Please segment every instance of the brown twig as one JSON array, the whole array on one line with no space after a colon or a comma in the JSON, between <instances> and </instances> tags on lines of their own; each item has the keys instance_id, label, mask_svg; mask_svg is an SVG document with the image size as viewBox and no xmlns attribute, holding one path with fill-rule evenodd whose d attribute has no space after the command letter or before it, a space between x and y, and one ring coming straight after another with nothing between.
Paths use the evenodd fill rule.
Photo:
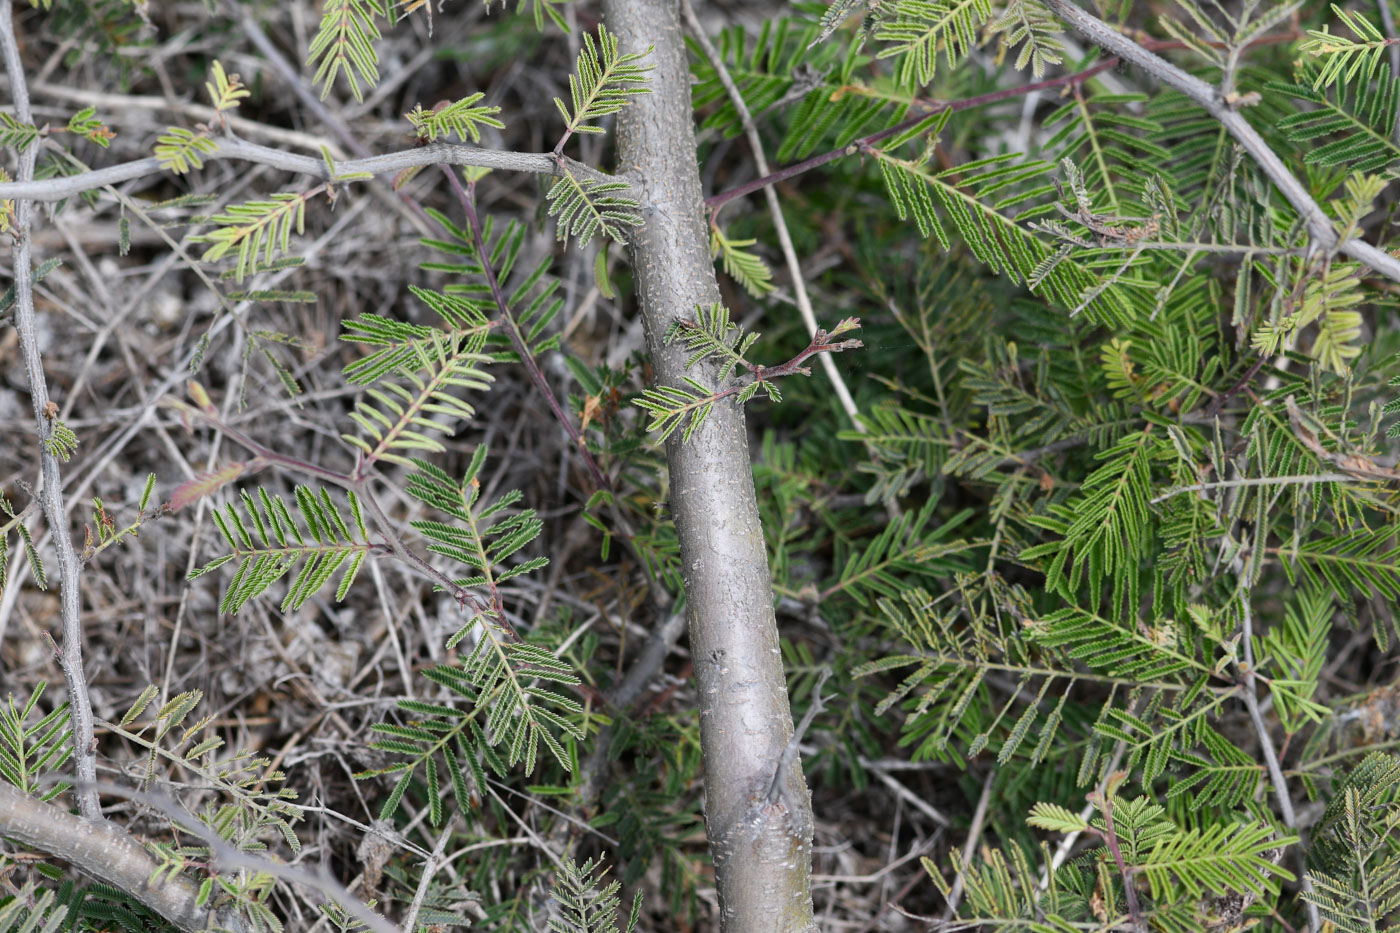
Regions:
<instances>
[{"instance_id":1,"label":"brown twig","mask_svg":"<svg viewBox=\"0 0 1400 933\"><path fill-rule=\"evenodd\" d=\"M596 488L606 490L611 489L611 484L588 449L584 438L563 410L539 368L507 301L491 263L475 206L475 182L470 182L468 188L464 189L455 171L445 165L440 168L446 175L468 218L475 248L501 321L507 325L507 332L513 346L532 383L545 399L554 416L564 428L583 457Z\"/></svg>"}]
</instances>

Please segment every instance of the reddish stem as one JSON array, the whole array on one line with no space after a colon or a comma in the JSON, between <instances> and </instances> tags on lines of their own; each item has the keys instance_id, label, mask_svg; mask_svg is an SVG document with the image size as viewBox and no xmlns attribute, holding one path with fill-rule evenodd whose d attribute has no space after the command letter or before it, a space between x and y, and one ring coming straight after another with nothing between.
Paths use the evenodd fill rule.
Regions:
<instances>
[{"instance_id":1,"label":"reddish stem","mask_svg":"<svg viewBox=\"0 0 1400 933\"><path fill-rule=\"evenodd\" d=\"M611 489L611 484L597 464L580 433L562 409L539 368L509 307L489 258L474 202L475 182L470 183L470 190L464 189L451 166L438 166L447 177L464 208L472 232L474 244L501 319L505 322L512 345L526 369L531 381L546 400L555 418L559 421L581 453L596 487L600 489Z\"/></svg>"},{"instance_id":2,"label":"reddish stem","mask_svg":"<svg viewBox=\"0 0 1400 933\"><path fill-rule=\"evenodd\" d=\"M890 127L857 140L847 146L799 162L707 198L704 204L713 211L727 202L804 173L839 158L857 153L873 144L903 132L934 113L968 110L1042 90L1065 86L1076 86L1097 75L1118 66L1120 59L1114 57L1072 74L953 101L937 101L916 99L911 103L922 108L922 112ZM1173 40L1140 39L1139 44L1152 51L1186 49L1185 43ZM1297 38L1295 33L1260 38L1248 44L1249 48L1292 41Z\"/></svg>"}]
</instances>

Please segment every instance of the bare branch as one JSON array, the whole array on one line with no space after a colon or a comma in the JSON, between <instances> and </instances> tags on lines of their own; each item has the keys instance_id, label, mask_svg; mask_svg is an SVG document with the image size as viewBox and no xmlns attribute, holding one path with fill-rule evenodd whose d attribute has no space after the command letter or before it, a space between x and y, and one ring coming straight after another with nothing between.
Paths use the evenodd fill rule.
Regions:
<instances>
[{"instance_id":1,"label":"bare branch","mask_svg":"<svg viewBox=\"0 0 1400 933\"><path fill-rule=\"evenodd\" d=\"M42 484L38 493L57 553L60 575L62 639L60 662L65 677L73 735L75 769L80 787L75 792L84 819L102 821L100 801L92 785L96 778L96 744L92 712L82 658L83 634L81 619L80 564L68 531L58 459L50 444L57 426L51 415L51 404L36 330L30 240L31 203L15 195L16 206L13 231L14 323L28 380L37 427ZM13 31L11 0L0 0L0 43L10 83L17 119L23 123L33 123L23 67ZM20 153L17 184L31 183L40 143L37 139Z\"/></svg>"},{"instance_id":2,"label":"bare branch","mask_svg":"<svg viewBox=\"0 0 1400 933\"><path fill-rule=\"evenodd\" d=\"M408 168L435 165L465 165L549 175L559 175L563 171L552 155L484 149L466 145L439 142L387 154L334 162L334 170L337 175L361 173L392 175ZM25 179L0 184L0 198L56 201L107 185L112 185L164 172L158 159L153 156L79 174L36 181ZM292 173L312 176L324 182L334 181L326 160L292 153L231 137L217 137L212 140L216 147L214 151L200 154L205 161L229 160L261 164ZM562 161L574 175L592 179L621 180L565 157Z\"/></svg>"}]
</instances>

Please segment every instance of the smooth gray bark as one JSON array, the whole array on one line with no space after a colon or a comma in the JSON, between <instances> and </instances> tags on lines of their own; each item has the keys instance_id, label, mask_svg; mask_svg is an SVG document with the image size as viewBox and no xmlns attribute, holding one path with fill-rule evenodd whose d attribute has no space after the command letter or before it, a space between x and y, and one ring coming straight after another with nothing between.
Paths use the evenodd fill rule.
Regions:
<instances>
[{"instance_id":1,"label":"smooth gray bark","mask_svg":"<svg viewBox=\"0 0 1400 933\"><path fill-rule=\"evenodd\" d=\"M234 930L248 929L232 912L210 911L197 903L199 885L179 873L153 885L149 880L160 865L135 838L110 823L87 821L0 782L0 834L67 861L92 877L127 892L181 930L193 933L217 926Z\"/></svg>"},{"instance_id":2,"label":"smooth gray bark","mask_svg":"<svg viewBox=\"0 0 1400 933\"><path fill-rule=\"evenodd\" d=\"M726 933L774 933L815 930L809 885L812 820L809 796L799 761L785 771L774 801L767 795L793 727L773 607L773 598L742 410L726 398L686 443L675 432L668 441L670 503L680 540L691 648L698 692L706 791L705 816ZM686 373L714 385L712 368L685 369L686 352L680 346L664 347L663 337L671 323L721 299L709 250L692 119L690 75L676 0L603 0L604 19L626 53L654 48L651 93L638 96L618 119L619 169L639 193L644 222L631 241L632 264L657 383L678 386Z\"/></svg>"}]
</instances>

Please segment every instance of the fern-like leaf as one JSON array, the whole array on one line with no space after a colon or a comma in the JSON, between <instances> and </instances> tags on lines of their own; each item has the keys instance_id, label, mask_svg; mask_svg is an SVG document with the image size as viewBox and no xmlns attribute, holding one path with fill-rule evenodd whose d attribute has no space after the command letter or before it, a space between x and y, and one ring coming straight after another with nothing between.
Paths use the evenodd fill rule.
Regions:
<instances>
[{"instance_id":1,"label":"fern-like leaf","mask_svg":"<svg viewBox=\"0 0 1400 933\"><path fill-rule=\"evenodd\" d=\"M547 928L550 933L618 933L617 919L621 904L618 895L622 885L616 880L605 884L606 870L600 862L588 861L580 866L569 857L559 863L560 871L551 885L550 897L559 907L558 914L550 917ZM643 894L639 889L636 893L624 933L632 933L639 919Z\"/></svg>"},{"instance_id":2,"label":"fern-like leaf","mask_svg":"<svg viewBox=\"0 0 1400 933\"><path fill-rule=\"evenodd\" d=\"M632 96L651 92L647 85L653 65L637 64L651 53L652 46L643 52L621 54L618 49L618 39L600 24L596 43L591 35L584 33L575 73L569 77L572 109L560 98L555 98L555 103L566 123L566 129L554 151L559 152L571 134L578 133L602 133L603 129L590 122L619 111L629 104Z\"/></svg>"},{"instance_id":3,"label":"fern-like leaf","mask_svg":"<svg viewBox=\"0 0 1400 933\"><path fill-rule=\"evenodd\" d=\"M715 302L707 309L699 305L695 306L695 320L678 320L672 323L663 338L667 345L679 339L692 354L685 363L686 368L692 367L702 360L713 358L721 361L721 367L715 378L722 382L730 378L740 366L747 370L754 370L754 365L744 356L761 335L756 332L745 333L740 326L732 322L729 311L721 302Z\"/></svg>"},{"instance_id":4,"label":"fern-like leaf","mask_svg":"<svg viewBox=\"0 0 1400 933\"><path fill-rule=\"evenodd\" d=\"M563 167L559 176L546 194L549 205L548 216L557 218L558 237L562 241L572 236L579 245L586 245L599 231L619 243L625 243L624 228L638 226L642 223L638 200L616 194L631 189L626 182L576 177L570 169Z\"/></svg>"},{"instance_id":5,"label":"fern-like leaf","mask_svg":"<svg viewBox=\"0 0 1400 933\"><path fill-rule=\"evenodd\" d=\"M679 428L683 428L681 442L687 442L696 429L705 421L715 402L715 394L702 384L688 377L684 377L689 389L665 386L658 386L646 389L633 403L651 416L647 431L659 431L657 442L663 442Z\"/></svg>"},{"instance_id":6,"label":"fern-like leaf","mask_svg":"<svg viewBox=\"0 0 1400 933\"><path fill-rule=\"evenodd\" d=\"M722 258L722 269L754 298L761 298L777 289L772 283L772 271L758 255L745 249L756 244L756 239L730 239L717 227L711 227L711 258Z\"/></svg>"},{"instance_id":7,"label":"fern-like leaf","mask_svg":"<svg viewBox=\"0 0 1400 933\"><path fill-rule=\"evenodd\" d=\"M264 593L299 563L303 564L280 605L283 612L296 610L326 583L335 572L344 566L335 597L343 600L366 555L375 550L365 526L358 500L353 493L347 493L352 522L348 523L325 489L316 493L301 485L294 491L299 522L281 497L259 488L255 496L244 490L241 495L242 511L233 502L211 514L230 551L189 573L191 580L233 561L238 567L227 586L219 611L233 615L250 600Z\"/></svg>"},{"instance_id":8,"label":"fern-like leaf","mask_svg":"<svg viewBox=\"0 0 1400 933\"><path fill-rule=\"evenodd\" d=\"M1091 305L1114 317L1124 304L1116 289L1102 290L1096 277L1073 262L1059 262L1047 269L1040 269L1053 252L1005 211L1038 192L1021 190L1018 185L1043 179L1050 167L1039 161L1021 162L1015 154L992 157L939 172L929 171L924 156L910 161L894 156L891 147L871 151L877 158L890 197L900 220L912 217L924 237L934 236L945 250L951 246L941 211L978 259L1015 282L1035 278L1035 288L1070 309L1082 306L1086 295L1094 295Z\"/></svg>"},{"instance_id":9,"label":"fern-like leaf","mask_svg":"<svg viewBox=\"0 0 1400 933\"><path fill-rule=\"evenodd\" d=\"M326 0L317 34L309 45L307 64L317 66L313 82L322 85L322 100L327 97L337 75L344 75L357 102L363 99L361 83L372 88L378 81L378 56L374 44L381 36L376 20L389 16L384 0Z\"/></svg>"},{"instance_id":10,"label":"fern-like leaf","mask_svg":"<svg viewBox=\"0 0 1400 933\"><path fill-rule=\"evenodd\" d=\"M1068 598L1086 579L1090 589L1090 605L1098 606L1105 581L1109 582L1116 606L1135 607L1141 563L1147 553L1153 531L1149 503L1151 496L1151 464L1159 455L1157 444L1147 431L1132 434L1099 456L1106 462L1085 479L1080 496L1065 505L1051 505L1049 516L1031 516L1031 523L1062 535L1064 539L1023 549L1021 560L1049 559L1045 568L1047 589L1058 590Z\"/></svg>"},{"instance_id":11,"label":"fern-like leaf","mask_svg":"<svg viewBox=\"0 0 1400 933\"><path fill-rule=\"evenodd\" d=\"M977 33L993 14L991 0L896 0L888 13L882 13L873 31L875 39L889 44L878 52L878 58L899 57L896 73L901 86L919 88L931 82L935 76L938 51L942 49L947 66L951 71L977 45Z\"/></svg>"},{"instance_id":12,"label":"fern-like leaf","mask_svg":"<svg viewBox=\"0 0 1400 933\"><path fill-rule=\"evenodd\" d=\"M1002 14L987 27L990 33L999 34L1002 46L1009 49L1021 46L1014 64L1019 71L1029 66L1035 79L1040 79L1049 65L1059 64L1063 57L1063 44L1059 37L1062 31L1060 25L1037 0L1010 0Z\"/></svg>"},{"instance_id":13,"label":"fern-like leaf","mask_svg":"<svg viewBox=\"0 0 1400 933\"><path fill-rule=\"evenodd\" d=\"M164 135L159 137L154 152L161 168L179 174L184 174L193 169L203 168L203 156L217 151L217 145L204 133L197 134L185 129L171 126L167 129Z\"/></svg>"},{"instance_id":14,"label":"fern-like leaf","mask_svg":"<svg viewBox=\"0 0 1400 933\"><path fill-rule=\"evenodd\" d=\"M383 347L346 368L346 378L355 383L371 385L350 416L361 428L361 435L345 434L341 438L362 451L364 466L384 460L411 467L411 455L421 451L442 452L446 449L433 435L454 433L457 422L472 419L476 408L459 394L486 390L495 378L482 368L492 358L483 351L491 326L478 306L468 300L411 286L412 290L450 324L447 330L400 322L369 314L347 325L346 339Z\"/></svg>"},{"instance_id":15,"label":"fern-like leaf","mask_svg":"<svg viewBox=\"0 0 1400 933\"><path fill-rule=\"evenodd\" d=\"M420 104L404 116L415 129L420 139L433 140L455 134L464 142L469 138L474 143L480 143L480 126L503 128L505 124L492 115L501 112L499 106L480 106L476 104L485 96L481 91L454 102L439 105L430 110L424 110Z\"/></svg>"},{"instance_id":16,"label":"fern-like leaf","mask_svg":"<svg viewBox=\"0 0 1400 933\"><path fill-rule=\"evenodd\" d=\"M73 785L65 782L49 782L48 777L61 771L72 753L71 730L66 703L30 722L46 689L46 682L40 681L22 705L17 705L12 694L0 708L0 777L27 794L32 794L50 801Z\"/></svg>"},{"instance_id":17,"label":"fern-like leaf","mask_svg":"<svg viewBox=\"0 0 1400 933\"><path fill-rule=\"evenodd\" d=\"M238 74L228 75L217 59L212 62L211 69L212 81L205 84L206 91L216 111L220 113L237 108L241 99L248 97L250 93L242 83Z\"/></svg>"},{"instance_id":18,"label":"fern-like leaf","mask_svg":"<svg viewBox=\"0 0 1400 933\"><path fill-rule=\"evenodd\" d=\"M1332 4L1331 10L1353 34L1355 39L1331 33L1327 30L1308 30L1309 39L1300 46L1301 51L1320 60L1320 65L1313 83L1314 89L1340 82L1352 84L1358 76L1366 80L1374 78L1383 66L1387 50L1397 40L1389 39L1363 16Z\"/></svg>"},{"instance_id":19,"label":"fern-like leaf","mask_svg":"<svg viewBox=\"0 0 1400 933\"><path fill-rule=\"evenodd\" d=\"M292 233L302 234L304 227L306 201L323 190L323 186L304 193L275 193L266 201L253 201L229 207L223 212L207 219L219 229L192 237L191 241L211 244L201 257L202 261L214 263L236 249L235 280L240 282L253 271L258 262L270 263L277 254L289 250Z\"/></svg>"}]
</instances>

